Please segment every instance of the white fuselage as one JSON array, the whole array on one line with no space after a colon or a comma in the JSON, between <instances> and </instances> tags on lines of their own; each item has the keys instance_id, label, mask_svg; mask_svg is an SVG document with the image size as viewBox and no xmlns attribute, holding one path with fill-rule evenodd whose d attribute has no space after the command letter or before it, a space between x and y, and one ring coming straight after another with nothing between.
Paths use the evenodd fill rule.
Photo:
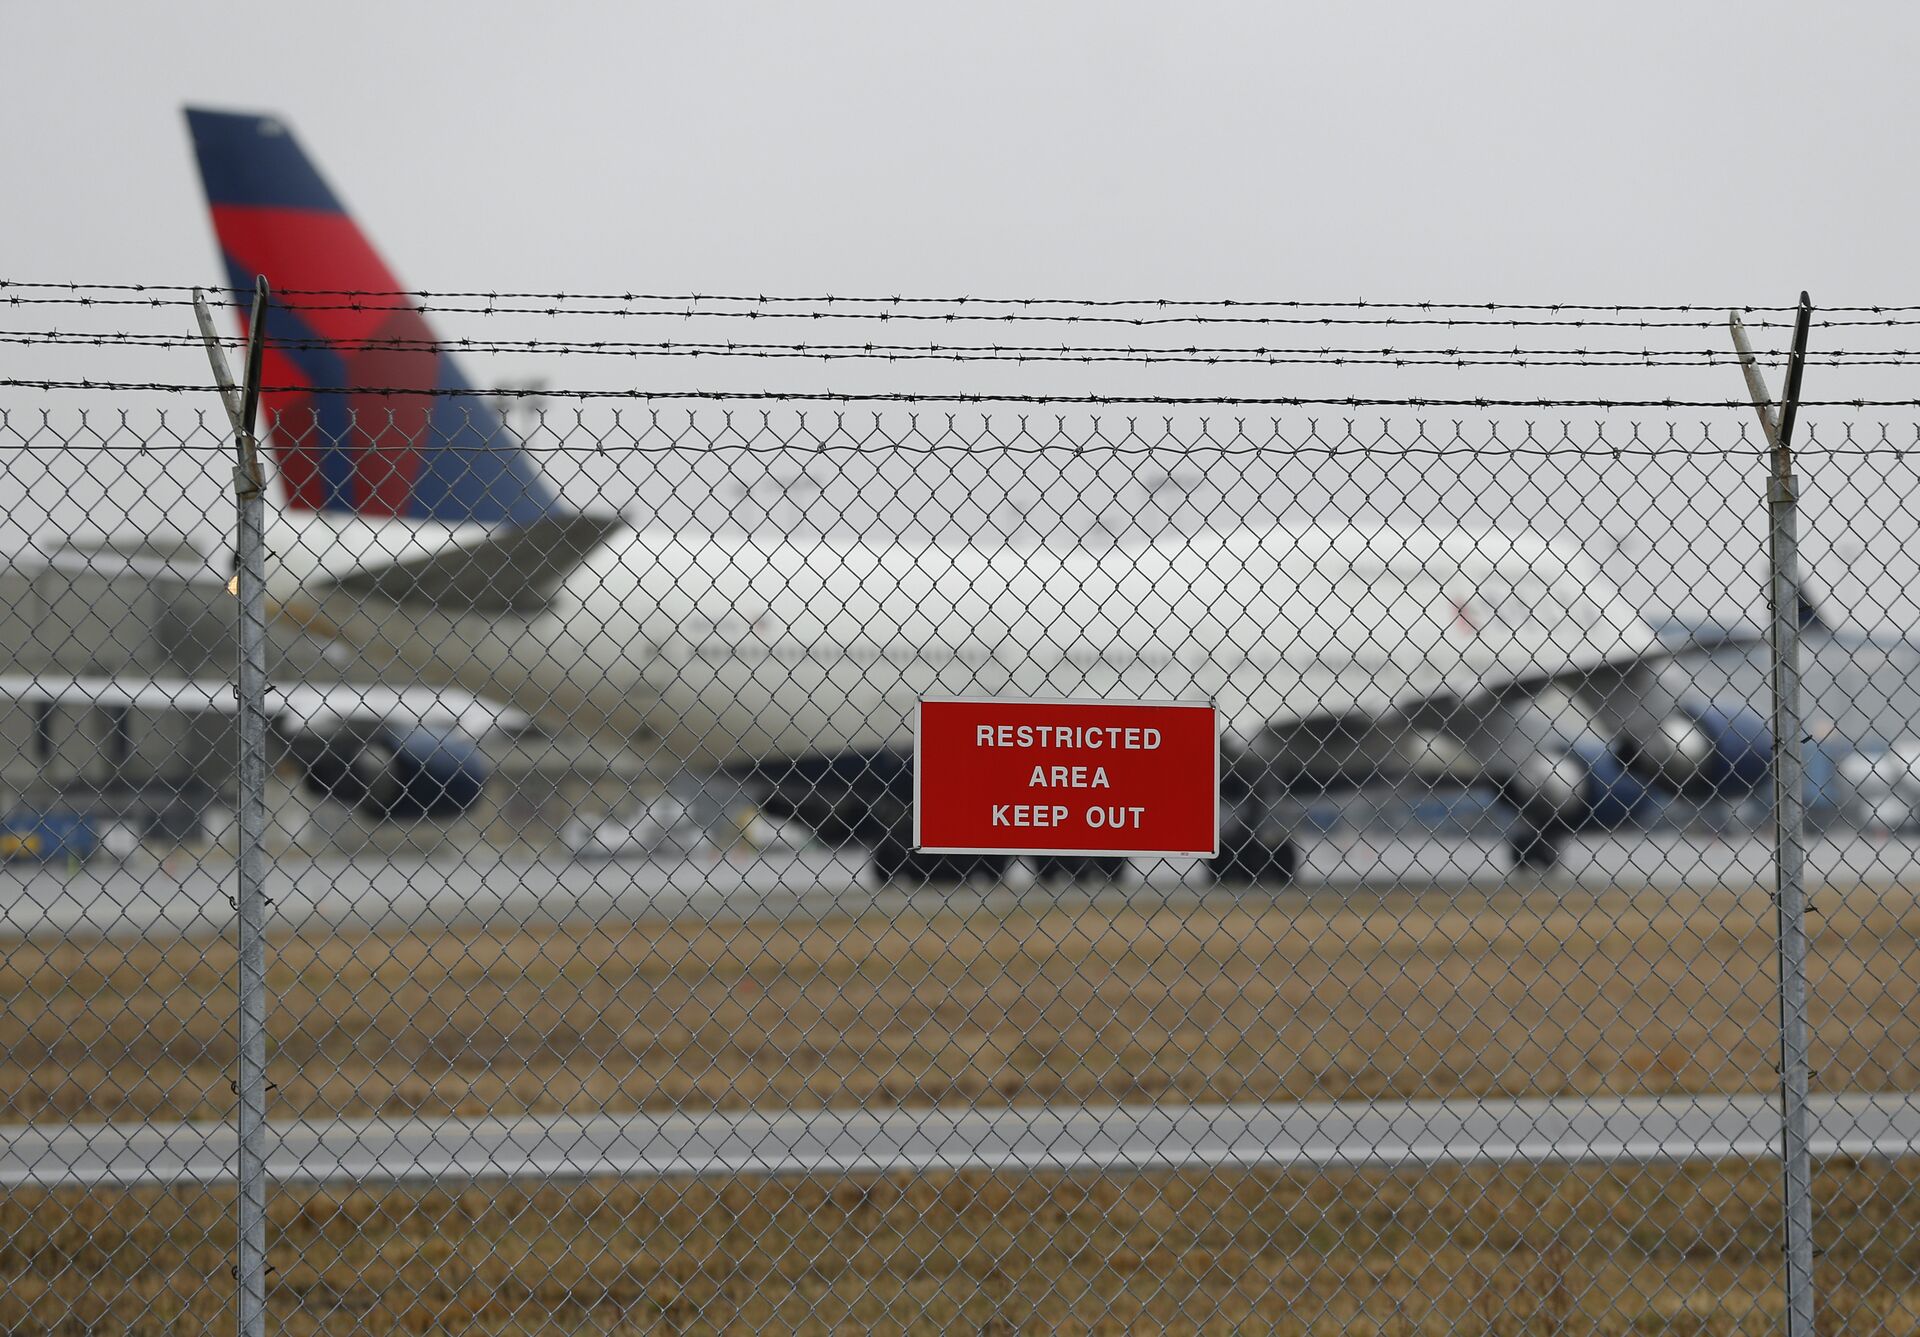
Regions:
<instances>
[{"instance_id":1,"label":"white fuselage","mask_svg":"<svg viewBox=\"0 0 1920 1337\"><path fill-rule=\"evenodd\" d=\"M930 694L1214 700L1230 733L1248 741L1264 726L1322 714L1378 714L1410 701L1556 675L1648 654L1655 635L1583 555L1535 536L1457 530L1243 530L1092 550L829 545L742 534L728 537L621 531L570 572L539 613L484 615L343 594L328 577L445 538L416 526L288 517L268 586L282 617L354 645L363 670L383 676L448 682L518 706L551 723L703 767L905 745L915 700Z\"/></svg>"}]
</instances>

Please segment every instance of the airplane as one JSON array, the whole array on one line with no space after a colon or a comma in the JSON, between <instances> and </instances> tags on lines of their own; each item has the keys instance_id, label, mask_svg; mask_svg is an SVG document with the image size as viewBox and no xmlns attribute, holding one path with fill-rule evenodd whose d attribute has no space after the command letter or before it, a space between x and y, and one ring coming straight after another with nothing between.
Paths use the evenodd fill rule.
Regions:
<instances>
[{"instance_id":1,"label":"airplane","mask_svg":"<svg viewBox=\"0 0 1920 1337\"><path fill-rule=\"evenodd\" d=\"M1005 871L1005 858L922 854L911 848L910 721L915 700L932 694L1214 700L1223 720L1220 852L1207 869L1220 884L1286 883L1299 862L1289 814L1302 798L1385 781L1492 787L1512 814L1507 850L1515 866L1551 867L1568 835L1638 820L1661 793L1707 799L1749 794L1769 777L1772 739L1745 699L1715 700L1673 667L1673 651L1579 551L1532 534L1468 528L1312 527L1242 529L1064 551L837 542L646 528L568 506L488 398L477 394L421 313L399 300L343 301L337 294L406 291L279 118L190 108L186 116L225 268L237 292L270 280L263 413L284 496L270 511L268 599L278 623L346 647L377 677L446 685L628 750L657 772L693 769L742 787L771 814L868 850L878 878L951 880ZM1114 861L1054 856L1037 862L1043 879L1112 877ZM401 768L387 791L415 793L438 782L390 748L360 769Z\"/></svg>"}]
</instances>

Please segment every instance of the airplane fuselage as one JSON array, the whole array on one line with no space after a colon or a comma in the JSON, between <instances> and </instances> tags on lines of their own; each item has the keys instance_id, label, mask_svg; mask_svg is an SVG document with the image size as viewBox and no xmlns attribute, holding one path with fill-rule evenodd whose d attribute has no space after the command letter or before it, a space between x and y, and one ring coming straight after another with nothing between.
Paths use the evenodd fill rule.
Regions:
<instances>
[{"instance_id":1,"label":"airplane fuselage","mask_svg":"<svg viewBox=\"0 0 1920 1337\"><path fill-rule=\"evenodd\" d=\"M905 746L913 702L928 694L1214 700L1233 741L1279 723L1320 715L1379 715L1409 700L1456 696L1646 655L1655 635L1582 556L1533 536L1468 531L1246 530L1098 550L882 547L622 531L577 566L536 614L480 614L328 590L339 559L319 556L357 522L281 519L297 530L273 549L320 560L282 560L269 579L281 615L347 641L374 670L447 681L616 744L708 766Z\"/></svg>"}]
</instances>

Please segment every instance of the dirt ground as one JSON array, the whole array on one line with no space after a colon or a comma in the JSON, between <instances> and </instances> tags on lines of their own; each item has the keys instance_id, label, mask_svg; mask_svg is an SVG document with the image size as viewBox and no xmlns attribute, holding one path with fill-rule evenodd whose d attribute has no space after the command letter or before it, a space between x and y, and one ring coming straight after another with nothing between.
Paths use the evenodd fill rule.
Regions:
<instances>
[{"instance_id":1,"label":"dirt ground","mask_svg":"<svg viewBox=\"0 0 1920 1337\"><path fill-rule=\"evenodd\" d=\"M789 922L621 923L277 937L271 947L272 1116L1069 1101L1566 1095L1769 1090L1775 1052L1773 911L1763 892L1694 895L1301 897L1259 903ZM282 1332L922 1331L1775 1332L1781 1305L1777 1166L1437 1169L1415 1173L938 1174L869 1178L274 1191L270 1201L274 1324ZM13 943L0 950L0 1118L220 1119L230 1112L232 950L227 943ZM0 1197L0 1332L193 1333L231 1327L232 1200L226 1190L13 1191ZM1864 886L1818 892L1811 947L1817 1089L1920 1090L1920 898ZM1920 1331L1920 1164L1832 1163L1819 1171L1823 1331Z\"/></svg>"}]
</instances>

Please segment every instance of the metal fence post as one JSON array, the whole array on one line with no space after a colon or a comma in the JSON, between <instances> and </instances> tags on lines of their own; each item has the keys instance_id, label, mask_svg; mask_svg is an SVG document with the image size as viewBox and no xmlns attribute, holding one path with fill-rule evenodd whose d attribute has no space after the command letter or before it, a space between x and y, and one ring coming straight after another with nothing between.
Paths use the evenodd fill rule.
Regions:
<instances>
[{"instance_id":1,"label":"metal fence post","mask_svg":"<svg viewBox=\"0 0 1920 1337\"><path fill-rule=\"evenodd\" d=\"M1814 1337L1814 1313L1809 1115L1808 985L1806 964L1803 728L1800 705L1800 605L1797 548L1797 483L1792 469L1791 437L1797 413L1811 318L1810 298L1802 292L1778 415L1769 410L1766 390L1737 316L1731 321L1734 338L1770 446L1768 475L1770 644L1775 748L1775 857L1781 1053L1782 1149L1784 1181L1787 1337Z\"/></svg>"},{"instance_id":2,"label":"metal fence post","mask_svg":"<svg viewBox=\"0 0 1920 1337\"><path fill-rule=\"evenodd\" d=\"M259 397L267 282L260 278L253 299L243 387L235 392L204 297L195 291L196 310L216 379L235 432L237 459L234 475L237 509L236 586L239 608L237 824L238 999L237 1329L241 1337L263 1337L265 1330L265 1064L265 962L266 704L264 483L253 426Z\"/></svg>"},{"instance_id":3,"label":"metal fence post","mask_svg":"<svg viewBox=\"0 0 1920 1337\"><path fill-rule=\"evenodd\" d=\"M1781 1015L1783 1154L1785 1182L1788 1337L1814 1337L1812 1217L1808 1103L1809 1071L1806 964L1803 729L1800 705L1800 609L1797 546L1797 483L1792 470L1791 441L1810 324L1810 301L1802 292L1769 481L1772 641L1776 752L1776 867Z\"/></svg>"}]
</instances>

